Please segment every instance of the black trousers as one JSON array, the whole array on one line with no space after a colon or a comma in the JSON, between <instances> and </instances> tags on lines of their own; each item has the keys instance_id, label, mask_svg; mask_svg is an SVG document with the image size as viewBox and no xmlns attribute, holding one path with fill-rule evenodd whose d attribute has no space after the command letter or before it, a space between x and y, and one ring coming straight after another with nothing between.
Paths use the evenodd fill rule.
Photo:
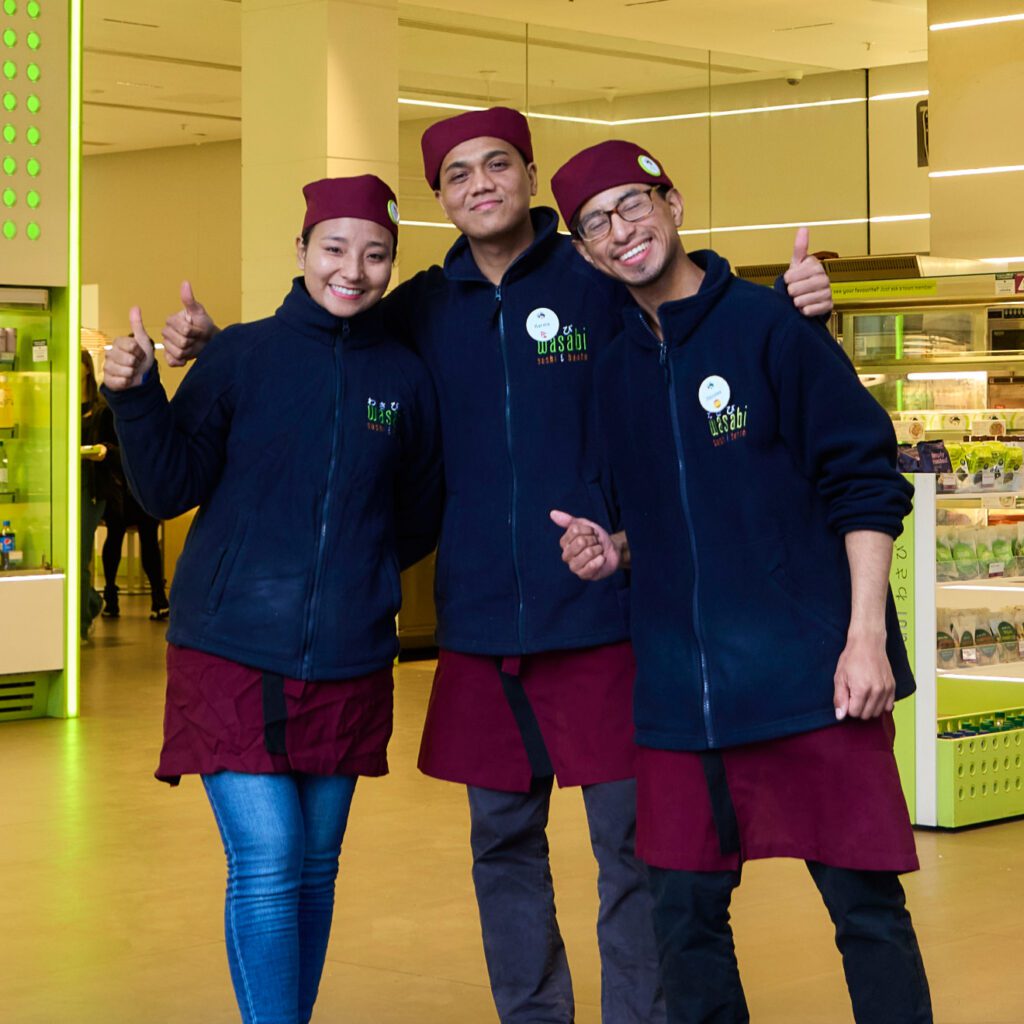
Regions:
<instances>
[{"instance_id":1,"label":"black trousers","mask_svg":"<svg viewBox=\"0 0 1024 1024\"><path fill-rule=\"evenodd\" d=\"M141 514L131 525L137 525L139 539L141 564L150 584L153 609L166 603L164 588L163 566L158 537L159 521ZM123 540L129 523L120 515L108 511L104 516L107 528L107 534L102 551L102 558L106 588L113 589L116 585L116 579L121 557Z\"/></svg>"},{"instance_id":2,"label":"black trousers","mask_svg":"<svg viewBox=\"0 0 1024 1024\"><path fill-rule=\"evenodd\" d=\"M832 919L857 1024L932 1024L929 989L918 944L898 875L891 872L852 871L808 861L807 866ZM654 904L654 920L669 1024L748 1024L750 1018L739 974L729 917L730 896L740 881L740 872L691 872L649 868Z\"/></svg>"}]
</instances>

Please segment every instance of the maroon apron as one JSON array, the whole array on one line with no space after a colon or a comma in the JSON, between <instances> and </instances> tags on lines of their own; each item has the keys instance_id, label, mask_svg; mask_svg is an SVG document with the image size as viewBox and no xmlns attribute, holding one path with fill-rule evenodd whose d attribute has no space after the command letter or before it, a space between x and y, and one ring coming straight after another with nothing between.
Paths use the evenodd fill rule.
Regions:
<instances>
[{"instance_id":1,"label":"maroon apron","mask_svg":"<svg viewBox=\"0 0 1024 1024\"><path fill-rule=\"evenodd\" d=\"M419 770L435 778L503 791L527 792L534 776L554 774L560 786L576 786L633 778L635 750L633 738L632 699L635 665L630 644L624 642L584 649L548 652L508 658L440 651L419 756Z\"/></svg>"},{"instance_id":2,"label":"maroon apron","mask_svg":"<svg viewBox=\"0 0 1024 1024\"><path fill-rule=\"evenodd\" d=\"M906 872L919 868L911 825L893 752L894 724L890 713L873 720L848 719L833 726L793 736L705 753L637 748L638 807L637 855L648 864L665 869L697 871L735 870L745 860L779 857L799 858L848 869Z\"/></svg>"},{"instance_id":3,"label":"maroon apron","mask_svg":"<svg viewBox=\"0 0 1024 1024\"><path fill-rule=\"evenodd\" d=\"M268 673L193 649L167 646L167 682L163 745L155 777L176 786L182 774L210 774L223 770L248 773L277 773L298 772L320 775L385 775L388 770L386 750L392 732L393 688L391 667L353 679L307 682Z\"/></svg>"}]
</instances>

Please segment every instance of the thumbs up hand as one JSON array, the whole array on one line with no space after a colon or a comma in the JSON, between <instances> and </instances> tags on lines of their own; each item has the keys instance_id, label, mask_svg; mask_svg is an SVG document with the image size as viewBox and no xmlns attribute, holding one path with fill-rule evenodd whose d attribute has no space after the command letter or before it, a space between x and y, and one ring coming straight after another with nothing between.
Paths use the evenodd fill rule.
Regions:
<instances>
[{"instance_id":1,"label":"thumbs up hand","mask_svg":"<svg viewBox=\"0 0 1024 1024\"><path fill-rule=\"evenodd\" d=\"M809 233L807 228L799 228L796 234L791 265L783 277L795 307L808 317L817 317L829 314L833 307L831 284L823 266L813 255L809 255Z\"/></svg>"},{"instance_id":2,"label":"thumbs up hand","mask_svg":"<svg viewBox=\"0 0 1024 1024\"><path fill-rule=\"evenodd\" d=\"M192 359L196 358L218 330L202 303L195 299L190 281L182 281L180 292L182 309L168 317L162 331L166 360L169 366L184 366Z\"/></svg>"},{"instance_id":3,"label":"thumbs up hand","mask_svg":"<svg viewBox=\"0 0 1024 1024\"><path fill-rule=\"evenodd\" d=\"M104 366L104 385L112 391L121 391L140 385L143 377L154 364L154 345L143 324L140 308L136 306L130 310L131 335L119 337L113 342L112 348L106 355Z\"/></svg>"}]
</instances>

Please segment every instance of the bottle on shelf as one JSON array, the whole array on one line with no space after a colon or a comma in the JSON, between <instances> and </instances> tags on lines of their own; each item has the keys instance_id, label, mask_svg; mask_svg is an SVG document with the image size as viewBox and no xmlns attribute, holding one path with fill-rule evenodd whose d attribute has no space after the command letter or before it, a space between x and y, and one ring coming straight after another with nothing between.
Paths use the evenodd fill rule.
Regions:
<instances>
[{"instance_id":1,"label":"bottle on shelf","mask_svg":"<svg viewBox=\"0 0 1024 1024\"><path fill-rule=\"evenodd\" d=\"M11 526L10 521L4 520L0 529L0 571L10 569L10 555L15 549L15 533Z\"/></svg>"},{"instance_id":2,"label":"bottle on shelf","mask_svg":"<svg viewBox=\"0 0 1024 1024\"><path fill-rule=\"evenodd\" d=\"M13 392L7 381L6 375L0 375L0 429L13 427L15 425L14 414L14 399Z\"/></svg>"},{"instance_id":3,"label":"bottle on shelf","mask_svg":"<svg viewBox=\"0 0 1024 1024\"><path fill-rule=\"evenodd\" d=\"M6 450L2 441L0 441L0 492L9 490L9 462Z\"/></svg>"}]
</instances>

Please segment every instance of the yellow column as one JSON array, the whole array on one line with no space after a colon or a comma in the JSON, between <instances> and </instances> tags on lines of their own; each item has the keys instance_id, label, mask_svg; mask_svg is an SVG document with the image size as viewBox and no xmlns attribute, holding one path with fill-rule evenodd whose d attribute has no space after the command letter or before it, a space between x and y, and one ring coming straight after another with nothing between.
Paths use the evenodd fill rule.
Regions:
<instances>
[{"instance_id":1,"label":"yellow column","mask_svg":"<svg viewBox=\"0 0 1024 1024\"><path fill-rule=\"evenodd\" d=\"M1024 165L1024 134L1017 129L1021 121L1020 98L1024 93L1024 21L1017 20L953 27L929 33L929 79L930 155L931 173ZM1024 252L1024 170L930 178L931 250L933 255L977 258L1023 256ZM929 26L998 18L1024 13L1024 0L928 0Z\"/></svg>"},{"instance_id":2,"label":"yellow column","mask_svg":"<svg viewBox=\"0 0 1024 1024\"><path fill-rule=\"evenodd\" d=\"M300 186L321 177L376 173L398 191L398 31L397 0L242 0L243 129L242 134L242 318L248 321L274 312L296 271L293 242L301 225L304 208Z\"/></svg>"}]
</instances>

